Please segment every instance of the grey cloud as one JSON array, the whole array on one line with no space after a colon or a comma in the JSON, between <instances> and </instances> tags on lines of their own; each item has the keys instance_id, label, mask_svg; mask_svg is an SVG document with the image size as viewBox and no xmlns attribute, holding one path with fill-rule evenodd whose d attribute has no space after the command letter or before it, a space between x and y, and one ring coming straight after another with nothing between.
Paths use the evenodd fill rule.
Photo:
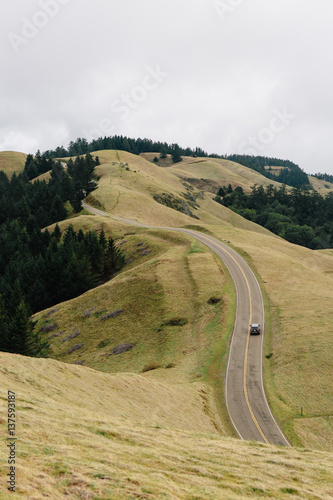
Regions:
<instances>
[{"instance_id":1,"label":"grey cloud","mask_svg":"<svg viewBox=\"0 0 333 500\"><path fill-rule=\"evenodd\" d=\"M329 60L333 37L331 23L333 8L331 1L290 0L226 0L218 2L211 0L126 0L119 2L112 0L18 0L6 5L0 24L3 39L1 56L3 73L0 83L0 150L12 149L30 152L52 148L81 136L89 136L101 130L174 142L219 153L241 152L239 147L251 137L263 137L259 153L293 160L308 172L322 171L333 172L331 144L333 105L331 91L333 81ZM269 132L274 110L284 110L296 117L282 130ZM147 70L159 68L168 75L155 85L147 77ZM13 48L13 34L21 36L29 34L29 22L31 38Z\"/></svg>"}]
</instances>

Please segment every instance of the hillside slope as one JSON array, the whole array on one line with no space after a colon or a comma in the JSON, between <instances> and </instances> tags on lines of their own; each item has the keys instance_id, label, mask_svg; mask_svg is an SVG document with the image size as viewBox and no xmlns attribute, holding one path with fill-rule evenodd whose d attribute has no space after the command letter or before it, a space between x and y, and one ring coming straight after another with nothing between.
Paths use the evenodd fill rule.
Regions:
<instances>
[{"instance_id":1,"label":"hillside slope","mask_svg":"<svg viewBox=\"0 0 333 500\"><path fill-rule=\"evenodd\" d=\"M333 251L314 251L288 243L213 201L214 194L198 183L204 178L224 184L236 182L231 165L197 165L194 172L190 163L164 169L125 152L97 151L102 165L96 169L100 179L98 188L88 200L112 214L166 227L190 226L211 233L236 248L255 269L266 295L266 320L264 356L265 388L272 408L292 444L306 448L282 449L221 437L232 433L223 405L223 373L233 314L234 292L227 273L212 254L189 238L163 230L133 228L108 217L84 215L59 223L63 230L71 223L77 228L103 230L113 235L128 259L126 267L111 281L76 298L39 313L36 317L51 343L50 356L66 363L48 359L38 360L0 353L0 374L3 410L0 419L3 435L6 435L6 390L16 391L17 397L18 464L19 468L18 491L9 498L115 498L252 498L269 497L328 498L333 497L332 482L333 462L332 339ZM197 219L155 201L154 196L167 193L186 202L195 194L198 207L190 206ZM2 476L6 472L7 451L3 445L0 452ZM116 355L113 350L125 343L134 345L129 351ZM249 187L254 178L243 177L242 184ZM119 314L104 320L103 315L121 310ZM69 349L78 344L84 345L69 355ZM0 491L6 499L6 485L1 483ZM243 176L236 165L234 175ZM73 362L83 362L85 366L73 366ZM212 304L210 298L222 300Z\"/></svg>"},{"instance_id":2,"label":"hillside slope","mask_svg":"<svg viewBox=\"0 0 333 500\"><path fill-rule=\"evenodd\" d=\"M100 177L98 189L92 193L88 200L93 204L97 202L97 206L114 215L136 220L149 225L156 225L170 227L179 227L184 225L203 224L219 225L221 223L242 228L261 233L269 234L267 230L243 218L219 204L213 201L214 195L201 189L197 189L179 177L179 172L170 168L161 168L139 156L121 151L99 151L92 154L98 155L102 165L96 168L97 175ZM172 194L172 200L177 199L185 202L195 218L180 212L155 201L154 195Z\"/></svg>"},{"instance_id":3,"label":"hillside slope","mask_svg":"<svg viewBox=\"0 0 333 500\"><path fill-rule=\"evenodd\" d=\"M10 179L14 172L19 173L23 171L27 155L23 153L17 152L7 151L3 151L5 152L0 152L0 171L4 171Z\"/></svg>"},{"instance_id":4,"label":"hillside slope","mask_svg":"<svg viewBox=\"0 0 333 500\"><path fill-rule=\"evenodd\" d=\"M309 179L310 183L315 190L319 192L323 197L333 191L333 184L329 182L319 179L313 176L309 176Z\"/></svg>"},{"instance_id":5,"label":"hillside slope","mask_svg":"<svg viewBox=\"0 0 333 500\"><path fill-rule=\"evenodd\" d=\"M138 220L146 224L168 226L190 226L210 233L228 242L241 252L256 270L267 295L267 319L265 353L270 359L264 359L266 388L270 402L284 430L291 442L329 450L333 441L333 411L331 371L332 362L329 354L332 350L332 338L329 333L333 318L331 309L333 260L331 255L323 252L310 250L287 242L214 202L212 193L204 192L204 199L198 198L198 208L192 212L199 216L199 221L156 202L152 196L157 193L168 192L180 197L183 192L198 193L197 188L187 191L182 181L172 170L179 167L161 168L140 157L121 152L103 151L97 153L102 163L97 172L101 176L98 189L92 193L91 199L112 214ZM175 250L172 259L166 258L171 263L178 254L179 269L183 268L180 247L176 248L174 241L170 240L164 249ZM89 216L84 219L84 226L100 228L101 221L98 217ZM153 236L143 233L138 238L153 248L157 240L148 240ZM133 255L135 235L132 241L122 247ZM127 318L122 327L131 330L136 321ZM118 238L128 239L124 234L139 230L126 227ZM162 255L153 253L144 258L148 261ZM132 363L127 369L137 371L140 366ZM149 361L143 352L142 364ZM156 350L154 356L156 362L160 355ZM142 267L139 272L145 273L148 268ZM143 282L138 289L146 290ZM94 367L101 369L99 364L89 364ZM218 163L212 169L218 173ZM157 306L156 317L161 316ZM200 170L197 175L203 175L204 170ZM202 286L198 280L197 291ZM109 367L110 362L106 361L105 367ZM91 295L99 293L96 289ZM138 339L143 334L138 332Z\"/></svg>"},{"instance_id":6,"label":"hillside slope","mask_svg":"<svg viewBox=\"0 0 333 500\"><path fill-rule=\"evenodd\" d=\"M197 183L197 180L201 180L203 187L206 183L216 189L214 191L216 194L220 186L231 184L233 188L240 186L246 191L250 191L252 185L259 184L265 186L272 184L277 187L281 184L265 177L256 171L239 164L227 160L211 158L204 159L200 158L196 158L189 162L175 164L169 169L176 174L192 180L192 182Z\"/></svg>"},{"instance_id":7,"label":"hillside slope","mask_svg":"<svg viewBox=\"0 0 333 500\"><path fill-rule=\"evenodd\" d=\"M229 499L270 497L278 499L289 497L326 499L332 496L333 455L309 450L281 449L256 443L245 443L229 438L221 438L212 427L208 418L203 414L202 403L199 398L189 400L180 388L171 388L147 375L103 374L81 366L71 366L48 359L34 359L0 353L0 381L2 387L16 392L17 416L17 490L9 498L44 499L95 499L126 500L130 498L160 499L199 498ZM0 419L2 435L6 436L7 421L5 417L6 391L1 396L3 408ZM7 449L2 445L0 450L2 478L6 472ZM0 485L0 497L6 499L10 496L4 481Z\"/></svg>"}]
</instances>

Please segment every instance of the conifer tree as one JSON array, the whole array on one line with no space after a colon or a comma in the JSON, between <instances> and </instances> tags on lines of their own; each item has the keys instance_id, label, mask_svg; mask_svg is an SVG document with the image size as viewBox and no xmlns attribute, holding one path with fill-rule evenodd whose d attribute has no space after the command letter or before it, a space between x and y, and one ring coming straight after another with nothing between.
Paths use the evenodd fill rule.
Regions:
<instances>
[{"instance_id":1,"label":"conifer tree","mask_svg":"<svg viewBox=\"0 0 333 500\"><path fill-rule=\"evenodd\" d=\"M177 163L182 161L181 152L179 146L176 144L173 151L172 156L173 163Z\"/></svg>"}]
</instances>

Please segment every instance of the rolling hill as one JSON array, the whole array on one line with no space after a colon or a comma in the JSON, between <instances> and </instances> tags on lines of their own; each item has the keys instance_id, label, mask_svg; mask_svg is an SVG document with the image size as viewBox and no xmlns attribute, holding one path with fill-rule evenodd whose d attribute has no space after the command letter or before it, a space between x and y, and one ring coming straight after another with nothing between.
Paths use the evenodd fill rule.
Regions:
<instances>
[{"instance_id":1,"label":"rolling hill","mask_svg":"<svg viewBox=\"0 0 333 500\"><path fill-rule=\"evenodd\" d=\"M332 496L333 440L332 364L331 307L333 292L333 256L331 251L314 251L291 244L213 201L215 186L230 183L248 189L255 183L266 185L271 182L256 172L224 160L189 158L177 165L161 168L145 158L120 151L97 151L101 164L96 170L100 187L89 196L88 202L115 216L126 217L150 225L165 226L164 230L134 228L109 217L83 215L59 223L63 231L70 223L77 229L104 229L125 252L128 263L114 279L76 298L39 313L35 317L51 344L50 359L32 359L1 353L1 386L17 392L20 475L18 498L169 498L250 498L269 497L327 498ZM191 227L214 235L238 250L255 270L265 292L266 310L266 331L264 366L266 392L275 415L295 448L283 449L235 440L223 403L223 376L234 311L234 291L228 273L211 252L188 237L170 232L167 227ZM129 349L117 355L114 350L125 344ZM190 211L192 215L175 210L172 206ZM80 344L84 345L70 354L70 348ZM3 417L0 423L6 433L6 421ZM0 457L7 459L3 446Z\"/></svg>"},{"instance_id":2,"label":"rolling hill","mask_svg":"<svg viewBox=\"0 0 333 500\"><path fill-rule=\"evenodd\" d=\"M0 169L6 173L8 177L12 176L14 172L19 173L23 171L27 155L23 153L17 152L7 151L3 151L5 152L0 152Z\"/></svg>"},{"instance_id":3,"label":"rolling hill","mask_svg":"<svg viewBox=\"0 0 333 500\"><path fill-rule=\"evenodd\" d=\"M278 499L293 498L316 498L324 500L332 496L333 454L305 449L286 449L220 437L205 414L201 398L184 392L182 386L173 387L147 375L101 373L81 366L73 366L48 359L34 359L1 353L0 378L2 387L16 391L18 416L17 421L17 461L19 474L16 493L7 493L4 481L0 484L1 498L52 499L102 499L126 500L130 498L160 499L197 498L231 499L269 497ZM0 449L2 478L6 473L7 449L2 445ZM7 423L4 410L1 414L1 426L4 431ZM5 391L0 398L5 405Z\"/></svg>"},{"instance_id":4,"label":"rolling hill","mask_svg":"<svg viewBox=\"0 0 333 500\"><path fill-rule=\"evenodd\" d=\"M219 160L206 170L203 166L207 160L166 168L161 168L141 157L118 151L98 151L98 155L102 164L96 169L99 177L99 188L90 195L90 201L114 215L136 220L151 225L192 227L206 231L228 242L248 259L260 278L267 295L267 323L271 326L267 330L265 367L266 373L266 388L270 402L290 440L295 443L328 450L333 439L331 392L326 389L330 386L332 340L328 333L332 317L330 305L333 292L332 274L333 260L331 255L290 244L263 228L246 220L213 201L214 194L197 189L183 179L185 171L187 179L191 170L192 179L200 179L205 172L207 177L222 179L228 169L232 169L230 162ZM168 193L187 202L186 194L196 195L202 192L204 196L196 199L197 206L193 211L198 220L155 201L154 195ZM133 245L140 243L135 235L127 239L124 234L133 231L127 226L119 236L118 242L125 240L129 257L133 256ZM87 220L99 227L96 215L75 219L75 223L87 228ZM144 240L143 235L151 239L148 231L136 228L133 232L139 231L145 247L150 248L149 239ZM243 171L252 173L260 182L260 175L244 167L237 166L237 176ZM139 366L132 363L126 366L128 371L139 371ZM243 177L243 185L249 187L255 179ZM144 257L149 262L154 262L154 253ZM137 323L134 319L125 324L129 326ZM300 419L301 410L306 418ZM316 369L320 359L320 369Z\"/></svg>"}]
</instances>

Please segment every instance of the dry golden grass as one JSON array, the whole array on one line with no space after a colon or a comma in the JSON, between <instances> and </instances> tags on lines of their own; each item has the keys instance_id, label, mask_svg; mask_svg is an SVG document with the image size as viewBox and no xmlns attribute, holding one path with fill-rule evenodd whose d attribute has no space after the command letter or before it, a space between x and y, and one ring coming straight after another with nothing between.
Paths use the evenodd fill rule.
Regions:
<instances>
[{"instance_id":1,"label":"dry golden grass","mask_svg":"<svg viewBox=\"0 0 333 500\"><path fill-rule=\"evenodd\" d=\"M214 202L212 194L206 192L204 200L200 200L200 209L196 212L201 218L197 221L154 202L150 193L162 187L172 192L179 193L183 186L177 178L170 179L173 169L182 169L181 165L165 169L156 166L144 160L125 153L111 152L98 152L101 161L110 162L99 167L102 173L101 186L94 194L109 212L139 220L148 224L175 225L196 225L207 229L247 254L262 280L270 301L270 310L267 306L267 319L271 325L271 335L266 337L265 354L274 353L269 360L264 359L266 387L270 401L278 418L291 441L309 447L331 450L333 441L332 418L333 411L332 394L332 338L330 334L332 321L333 265L332 251L313 251L290 244ZM186 169L197 168L197 176L204 176L207 168L207 177L219 177L224 161L220 160L208 166L206 160L188 165ZM137 170L137 174L124 171L119 165L120 161L127 162L132 170ZM240 176L244 167L234 165ZM119 202L123 196L129 204ZM230 169L229 161L224 167ZM117 161L117 165L112 165L112 160ZM172 191L175 185L179 191ZM144 358L144 363L151 361ZM142 203L145 209L139 208Z\"/></svg>"},{"instance_id":2,"label":"dry golden grass","mask_svg":"<svg viewBox=\"0 0 333 500\"><path fill-rule=\"evenodd\" d=\"M185 191L182 181L175 175L214 178L223 184L237 183L241 177L244 187L256 183L251 173L241 171L245 167L223 164L223 159L208 165L180 165L163 169L125 152L97 152L103 164L99 167L100 187L93 194L105 209L114 214L164 226L196 225L237 247L255 268L268 296L265 354L272 354L264 363L266 391L274 411L291 442L307 448L283 449L221 437L229 431L228 423L214 397L222 360L225 356L233 302L230 283L212 254L184 236L165 231L132 228L110 218L84 215L71 220L76 228L104 230L115 235L133 261L114 280L75 299L58 305L59 309L47 318L48 310L39 314L40 325L56 321L62 336L52 338L53 355L67 363L49 359L37 360L0 353L0 379L3 389L0 423L6 433L6 390L16 391L18 400L18 493L8 497L4 482L0 486L0 498L49 498L118 499L139 498L230 499L270 497L275 498L331 498L333 465L332 386L332 336L333 250L315 252L286 242L215 203L210 192L200 202L198 221L156 203L151 196L157 192L170 192L177 195ZM112 348L124 342L134 342L136 347L124 354L108 356ZM100 315L119 309L125 310L119 316L101 322ZM213 306L207 303L209 297L222 293L224 301ZM6 448L2 445L0 473L6 473ZM178 317L189 320L182 327L165 324ZM67 355L68 348L81 341L84 349ZM60 342L78 328L80 336L70 341ZM99 370L67 364L80 360ZM153 252L138 256L140 242ZM148 363L160 364L159 368L141 373ZM84 318L84 312L93 307L92 313ZM119 165L128 163L129 172ZM110 338L110 344L97 345ZM70 221L60 223L63 230Z\"/></svg>"},{"instance_id":3,"label":"dry golden grass","mask_svg":"<svg viewBox=\"0 0 333 500\"><path fill-rule=\"evenodd\" d=\"M245 228L258 232L268 233L268 231L230 211L213 200L214 195L206 192L203 200L199 198L197 202L201 208L192 211L199 218L200 222L171 208L166 207L158 203L153 199L153 195L165 192L179 196L187 190L178 174L178 167L162 168L140 157L121 151L99 151L93 154L99 156L102 165L95 170L100 177L98 189L92 193L93 198L108 212L114 215L136 220L149 225L155 225L169 227L177 227L203 223L216 225L225 224ZM200 159L187 158L190 163L196 162L200 163ZM219 164L213 165L217 171L223 170ZM124 169L120 164L128 164L129 172ZM250 170L245 167L237 166L243 170ZM198 193L198 189L194 189L193 193ZM180 174L184 177L184 171ZM250 186L251 182L246 185ZM228 164L232 163L224 161Z\"/></svg>"},{"instance_id":4,"label":"dry golden grass","mask_svg":"<svg viewBox=\"0 0 333 500\"><path fill-rule=\"evenodd\" d=\"M202 158L195 158L188 162L182 162L175 165L169 169L172 172L183 177L195 179L207 179L215 182L219 186L231 184L234 187L241 186L245 191L249 191L254 184L259 184L265 186L272 184L275 186L279 186L280 184L265 177L253 170L239 164L227 160L211 158L204 159Z\"/></svg>"},{"instance_id":5,"label":"dry golden grass","mask_svg":"<svg viewBox=\"0 0 333 500\"><path fill-rule=\"evenodd\" d=\"M8 177L11 178L14 172L19 173L23 171L27 155L23 153L17 152L7 151L3 151L5 152L0 152L0 170L5 172Z\"/></svg>"},{"instance_id":6,"label":"dry golden grass","mask_svg":"<svg viewBox=\"0 0 333 500\"><path fill-rule=\"evenodd\" d=\"M309 178L310 183L315 190L319 192L322 196L324 196L333 191L333 184L316 178L317 177L312 176L308 176Z\"/></svg>"},{"instance_id":7,"label":"dry golden grass","mask_svg":"<svg viewBox=\"0 0 333 500\"><path fill-rule=\"evenodd\" d=\"M158 363L160 368L150 372L150 376L169 384L187 384L186 392L191 393L191 384L198 379L207 385L207 412L211 414L214 427L226 434L229 423L222 414L222 422L216 413L214 393L216 372L220 371L222 361L226 359L227 345L233 319L233 307L228 298L223 297L224 289L230 287L230 280L226 281L220 265L214 255L187 236L166 231L136 229L129 231L129 227L111 219L94 216L81 216L71 221L64 221L60 225L62 230L71 222L76 229L103 229L108 235L111 231L120 247L131 261L117 277L97 288L89 291L77 298L57 305L55 313L52 308L36 315L39 328L56 323L58 328L43 335L48 338L52 348L51 357L69 363L83 361L85 365L105 372L122 372L141 373L149 363ZM135 345L130 351L117 355L110 355L113 349L123 344ZM123 310L117 317L101 320L106 313ZM179 326L169 325L177 318L186 319L186 324ZM69 354L68 349L82 342L83 348ZM216 354L224 352L217 365L211 366ZM221 298L220 302L212 305L207 302L213 296ZM77 331L81 333L74 338L64 342L66 338ZM141 254L148 250L152 252L148 255ZM219 409L224 411L219 401Z\"/></svg>"},{"instance_id":8,"label":"dry golden grass","mask_svg":"<svg viewBox=\"0 0 333 500\"><path fill-rule=\"evenodd\" d=\"M113 214L139 220L150 225L177 226L192 222L192 218L159 204L153 199L153 195L165 192L171 192L177 196L186 190L181 181L167 169L163 169L147 161L139 156L120 151L95 152L99 157L102 165L95 170L100 177L98 189L93 194L94 198L100 201L105 210ZM129 170L120 166L121 162L124 166L127 162Z\"/></svg>"},{"instance_id":9,"label":"dry golden grass","mask_svg":"<svg viewBox=\"0 0 333 500\"><path fill-rule=\"evenodd\" d=\"M205 387L198 381L186 389L180 384L172 386L153 379L149 373L144 375L124 374L105 374L83 367L70 366L50 359L35 359L0 353L0 372L2 409L0 418L2 435L6 437L6 390L16 391L17 402L17 474L16 493L9 493L3 480L0 485L0 496L5 500L20 498L32 500L45 499L119 499L142 498L195 499L231 499L268 497L282 499L289 497L325 499L332 497L333 454L316 451L280 448L253 443L247 443L219 436L205 412L201 392ZM0 471L3 479L7 472L7 452L3 443L0 449L1 462Z\"/></svg>"}]
</instances>

